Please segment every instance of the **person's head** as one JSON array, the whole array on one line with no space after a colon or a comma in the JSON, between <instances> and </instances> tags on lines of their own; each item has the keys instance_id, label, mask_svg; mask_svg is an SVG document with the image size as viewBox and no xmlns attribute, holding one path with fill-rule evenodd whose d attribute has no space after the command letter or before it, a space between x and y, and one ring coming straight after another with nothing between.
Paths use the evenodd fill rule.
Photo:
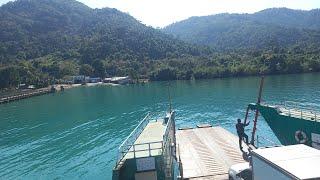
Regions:
<instances>
[{"instance_id":1,"label":"person's head","mask_svg":"<svg viewBox=\"0 0 320 180\"><path fill-rule=\"evenodd\" d=\"M241 119L237 119L237 122L240 123L241 123Z\"/></svg>"}]
</instances>

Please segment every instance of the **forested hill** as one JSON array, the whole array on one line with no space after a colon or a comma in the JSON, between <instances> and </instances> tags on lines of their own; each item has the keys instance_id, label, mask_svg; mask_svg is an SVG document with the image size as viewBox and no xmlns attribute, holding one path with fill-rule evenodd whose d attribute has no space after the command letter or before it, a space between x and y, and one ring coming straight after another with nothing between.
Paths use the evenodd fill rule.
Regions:
<instances>
[{"instance_id":1,"label":"forested hill","mask_svg":"<svg viewBox=\"0 0 320 180\"><path fill-rule=\"evenodd\" d=\"M92 9L83 4L73 0L18 0L4 5L0 7L0 62L4 63L14 60L28 60L50 55L63 60L74 59L79 59L83 62L90 63L95 60L115 59L120 60L129 60L162 59L168 57L178 57L183 54L195 55L199 55L208 50L187 44L150 27L145 26L129 15L121 12L115 9L106 8L100 9Z\"/></svg>"},{"instance_id":2,"label":"forested hill","mask_svg":"<svg viewBox=\"0 0 320 180\"><path fill-rule=\"evenodd\" d=\"M320 40L320 10L318 9L307 11L287 9L288 8L271 8L252 14L221 14L199 17L192 17L186 20L172 24L164 28L163 31L188 42L204 45L208 45L220 51L229 51L242 49L259 50L266 50L274 48L289 48L295 46L299 46L303 47L307 46L318 47Z\"/></svg>"},{"instance_id":3,"label":"forested hill","mask_svg":"<svg viewBox=\"0 0 320 180\"><path fill-rule=\"evenodd\" d=\"M286 9L269 9L253 14L225 14L203 17L195 17L169 26L163 30L158 30L145 26L128 14L110 8L92 9L74 0L18 0L0 6L0 89L15 88L21 83L38 87L44 87L50 84L70 81L70 76L83 75L95 77L118 76L130 75L133 79L146 78L153 80L196 79L267 74L314 72L320 72L320 57L319 10L307 11L298 11Z\"/></svg>"}]
</instances>

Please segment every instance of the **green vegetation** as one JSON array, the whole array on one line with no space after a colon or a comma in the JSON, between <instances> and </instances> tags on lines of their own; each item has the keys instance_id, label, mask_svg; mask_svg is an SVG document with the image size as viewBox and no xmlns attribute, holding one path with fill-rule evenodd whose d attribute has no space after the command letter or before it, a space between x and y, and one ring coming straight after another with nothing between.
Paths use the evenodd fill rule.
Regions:
<instances>
[{"instance_id":1,"label":"green vegetation","mask_svg":"<svg viewBox=\"0 0 320 180\"><path fill-rule=\"evenodd\" d=\"M320 43L320 9L318 9L307 11L293 10L284 8L267 9L253 14L221 14L209 16L197 17L192 17L186 20L175 23L168 26L163 29L163 32L170 34L185 41L201 45L207 45L220 52L229 52L236 51L240 53L251 51L294 48L298 49L306 46L310 46L309 49L318 48Z\"/></svg>"},{"instance_id":2,"label":"green vegetation","mask_svg":"<svg viewBox=\"0 0 320 180\"><path fill-rule=\"evenodd\" d=\"M188 25L189 29L184 26L177 30L173 30L179 23L174 24L163 30L170 35L142 24L129 15L114 9L107 8L101 9L92 9L74 0L16 0L0 7L0 88L16 87L20 83L33 84L40 88L74 75L81 75L101 77L130 75L133 79L146 78L153 80L194 79L265 74L294 73L320 71L320 48L319 18L315 19L312 25L307 21L297 20L302 28L294 28L294 24L282 18L278 25L275 20L266 18L272 10L267 11L267 16L260 12L259 17L265 21L249 20L242 15L216 15L222 20L215 22L209 19L204 21L196 19L193 24ZM314 18L319 17L316 10L303 12L290 10L290 13L302 13L312 12ZM214 28L207 29L203 22L209 22L215 24ZM276 9L279 18L282 10ZM188 33L193 27L194 33ZM189 24L187 20L180 23ZM201 34L197 28L206 33ZM247 19L242 22L238 18Z\"/></svg>"}]
</instances>

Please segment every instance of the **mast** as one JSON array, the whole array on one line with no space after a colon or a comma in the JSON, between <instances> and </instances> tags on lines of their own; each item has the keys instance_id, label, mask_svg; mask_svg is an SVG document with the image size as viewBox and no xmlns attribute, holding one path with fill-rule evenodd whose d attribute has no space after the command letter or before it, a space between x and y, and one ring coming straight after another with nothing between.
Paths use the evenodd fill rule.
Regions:
<instances>
[{"instance_id":1,"label":"mast","mask_svg":"<svg viewBox=\"0 0 320 180\"><path fill-rule=\"evenodd\" d=\"M260 105L261 101L262 93L264 82L264 76L261 77L259 92L257 103L257 107L255 115L254 124L253 130L252 133L251 142L250 142L253 146L254 144L254 138L256 131L256 127L259 114L258 107Z\"/></svg>"}]
</instances>

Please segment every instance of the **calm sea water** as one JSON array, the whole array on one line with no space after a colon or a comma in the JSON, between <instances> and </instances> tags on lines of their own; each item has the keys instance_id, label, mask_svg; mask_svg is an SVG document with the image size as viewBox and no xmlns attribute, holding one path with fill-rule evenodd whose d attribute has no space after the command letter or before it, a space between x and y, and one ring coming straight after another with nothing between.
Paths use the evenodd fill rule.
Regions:
<instances>
[{"instance_id":1,"label":"calm sea water","mask_svg":"<svg viewBox=\"0 0 320 180\"><path fill-rule=\"evenodd\" d=\"M167 82L154 82L145 85L82 87L76 88L59 93L36 97L0 106L0 179L111 179L113 166L115 162L117 148L143 117L150 111L165 111L168 107L168 95ZM239 78L193 81L176 81L170 82L173 106L176 111L176 122L178 127L187 126L194 126L201 123L209 123L215 125L221 125L235 134L234 124L237 118L244 118L247 103L256 102L258 88L260 79L256 77L247 78ZM289 100L312 104L319 107L320 103L320 74L305 74L303 75L294 75L272 76L266 78L263 96L263 100L269 102L279 102ZM261 117L258 122L258 135L267 138L275 143L279 142ZM267 141L261 145L269 145Z\"/></svg>"}]
</instances>

